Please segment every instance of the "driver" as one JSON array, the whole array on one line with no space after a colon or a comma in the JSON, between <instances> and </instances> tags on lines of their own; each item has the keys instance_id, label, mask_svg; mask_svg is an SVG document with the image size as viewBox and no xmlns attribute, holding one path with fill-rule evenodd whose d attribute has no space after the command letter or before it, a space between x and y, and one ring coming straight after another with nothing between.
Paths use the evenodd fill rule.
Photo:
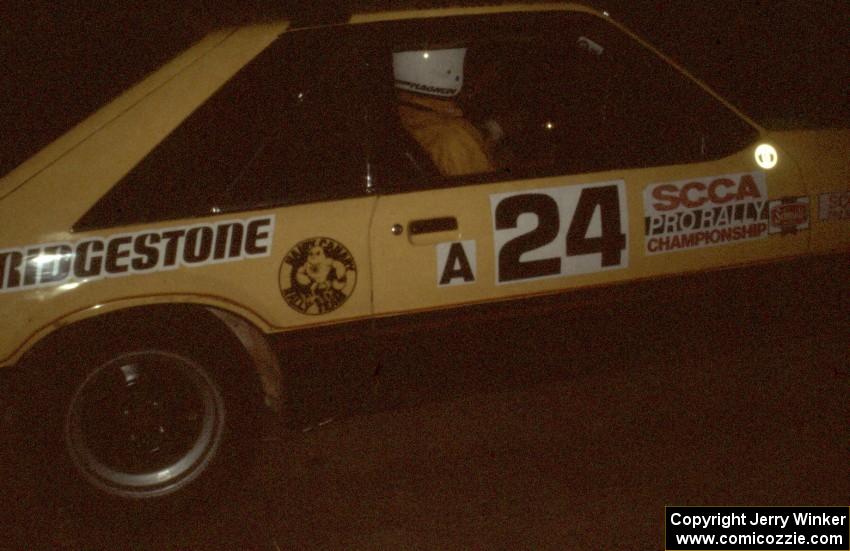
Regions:
<instances>
[{"instance_id":1,"label":"driver","mask_svg":"<svg viewBox=\"0 0 850 551\"><path fill-rule=\"evenodd\" d=\"M453 176L490 172L494 170L492 160L481 132L467 119L455 100L463 84L463 70L466 48L402 51L393 54L395 86L397 90L399 115L403 126L427 153L442 175Z\"/></svg>"}]
</instances>

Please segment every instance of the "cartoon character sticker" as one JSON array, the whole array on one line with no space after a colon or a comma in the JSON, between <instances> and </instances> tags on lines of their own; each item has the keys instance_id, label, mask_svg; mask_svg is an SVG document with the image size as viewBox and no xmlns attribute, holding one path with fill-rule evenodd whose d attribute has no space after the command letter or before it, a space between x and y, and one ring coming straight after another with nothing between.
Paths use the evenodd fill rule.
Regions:
<instances>
[{"instance_id":1,"label":"cartoon character sticker","mask_svg":"<svg viewBox=\"0 0 850 551\"><path fill-rule=\"evenodd\" d=\"M346 247L333 239L322 237L316 237L299 242L287 253L281 266L279 279L282 295L288 305L298 312L309 315L319 315L331 312L340 307L353 292L356 284L356 265L353 257Z\"/></svg>"}]
</instances>

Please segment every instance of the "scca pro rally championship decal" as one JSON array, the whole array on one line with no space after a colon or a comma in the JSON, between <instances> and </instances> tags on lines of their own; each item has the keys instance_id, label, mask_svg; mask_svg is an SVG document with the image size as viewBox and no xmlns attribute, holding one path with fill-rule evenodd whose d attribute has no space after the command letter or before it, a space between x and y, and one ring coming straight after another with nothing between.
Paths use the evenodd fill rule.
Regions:
<instances>
[{"instance_id":1,"label":"scca pro rally championship decal","mask_svg":"<svg viewBox=\"0 0 850 551\"><path fill-rule=\"evenodd\" d=\"M573 185L491 195L490 199L494 228L494 249L496 260L496 284L503 284L525 280L574 275L628 267L627 241L628 215L624 181L618 181Z\"/></svg>"},{"instance_id":2,"label":"scca pro rally championship decal","mask_svg":"<svg viewBox=\"0 0 850 551\"><path fill-rule=\"evenodd\" d=\"M646 251L649 255L724 244L767 237L768 233L770 207L764 174L759 172L719 176L665 183L650 184L643 192L645 215Z\"/></svg>"},{"instance_id":3,"label":"scca pro rally championship decal","mask_svg":"<svg viewBox=\"0 0 850 551\"><path fill-rule=\"evenodd\" d=\"M279 277L282 296L290 307L303 314L316 315L328 313L340 307L354 291L357 272L354 258L345 246L331 238L317 237L302 241L293 247L287 254L282 264Z\"/></svg>"},{"instance_id":4,"label":"scca pro rally championship decal","mask_svg":"<svg viewBox=\"0 0 850 551\"><path fill-rule=\"evenodd\" d=\"M18 291L78 281L89 281L107 277L116 277L156 272L186 267L194 267L268 256L271 248L275 219L273 215L243 220L229 220L215 223L152 229L133 233L118 234L106 237L88 237L73 243L57 243L29 246L17 249L0 250L0 292Z\"/></svg>"}]
</instances>

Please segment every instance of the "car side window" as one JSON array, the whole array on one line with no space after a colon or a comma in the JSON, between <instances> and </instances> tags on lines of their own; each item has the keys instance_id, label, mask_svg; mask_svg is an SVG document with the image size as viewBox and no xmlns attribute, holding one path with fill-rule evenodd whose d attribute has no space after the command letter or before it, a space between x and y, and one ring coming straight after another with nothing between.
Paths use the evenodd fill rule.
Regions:
<instances>
[{"instance_id":1,"label":"car side window","mask_svg":"<svg viewBox=\"0 0 850 551\"><path fill-rule=\"evenodd\" d=\"M358 111L351 108L352 88L348 86L344 44L330 45L346 41L345 34L319 30L287 33L256 57L182 123L119 182L76 224L75 231L149 222L352 197L365 193L366 161L360 138L363 123L357 123Z\"/></svg>"},{"instance_id":2,"label":"car side window","mask_svg":"<svg viewBox=\"0 0 850 551\"><path fill-rule=\"evenodd\" d=\"M609 162L612 168L634 168L691 163L718 159L733 154L754 142L758 137L757 130L697 84L677 71L659 57L636 42L630 40L621 42L615 59L611 63L616 86L612 88L607 110L610 142L614 152L620 157L618 163Z\"/></svg>"},{"instance_id":3,"label":"car side window","mask_svg":"<svg viewBox=\"0 0 850 551\"><path fill-rule=\"evenodd\" d=\"M374 53L376 67L384 72L373 77L383 84L382 102L373 104L382 112L372 120L382 121L374 135L377 142L375 164L382 177L382 190L391 192L473 183L696 162L719 158L739 150L756 139L756 131L732 111L657 56L604 20L585 14L547 14L470 17L447 30L432 21L385 25L377 35L386 45ZM470 161L461 169L442 161L443 149L454 147L456 156L479 159L476 143L488 158L488 164ZM456 138L460 133L473 136L463 141Z\"/></svg>"}]
</instances>

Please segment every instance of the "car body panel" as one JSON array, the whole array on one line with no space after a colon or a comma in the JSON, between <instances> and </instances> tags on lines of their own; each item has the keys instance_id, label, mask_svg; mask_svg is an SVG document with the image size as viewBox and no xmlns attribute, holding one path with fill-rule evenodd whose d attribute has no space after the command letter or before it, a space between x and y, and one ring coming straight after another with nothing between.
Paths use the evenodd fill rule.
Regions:
<instances>
[{"instance_id":1,"label":"car body panel","mask_svg":"<svg viewBox=\"0 0 850 551\"><path fill-rule=\"evenodd\" d=\"M736 113L758 133L758 139L741 150L714 160L652 167L594 171L502 181L474 180L453 186L395 194L365 187L361 197L211 214L207 216L82 231L72 229L81 216L212 95L287 29L288 22L279 22L216 32L120 97L0 180L0 268L0 366L14 365L37 342L60 327L125 308L157 304L193 303L225 311L248 321L265 334L311 328L378 316L391 316L471 304L514 299L770 261L813 253L838 252L850 250L850 220L817 216L824 194L848 191L848 131L767 133L698 81L693 81ZM709 246L697 239L697 231L664 230L650 236L647 230L665 210L686 218L704 206L723 210L724 205L755 212L759 218L732 226L766 225ZM361 14L350 19L356 25L410 19L542 11L580 12L607 19L590 9L570 4L542 4ZM514 199L506 222L498 222L500 205L517 195L556 206L545 242L507 254L507 244L546 225ZM82 243L94 243L86 251L110 250L112 274L105 266L85 278L67 275ZM214 252L222 225L239 223L246 234L252 221L262 221L251 248L244 239L238 253ZM774 146L780 162L773 168L758 167L755 148L763 143ZM602 252L598 241L613 211L622 237L607 242ZM179 232L170 264L166 249L144 256L154 241L165 247L166 232ZM586 191L593 198L581 224L575 222ZM433 231L410 233L415 221L431 221ZM657 238L679 239L671 250L659 250ZM772 228L770 215L774 212L791 220ZM820 155L825 140L834 153L828 160ZM514 278L503 277L510 267L524 275ZM296 280L311 291L292 292ZM187 253L183 245L191 238L195 251ZM11 270L21 270L10 288Z\"/></svg>"},{"instance_id":2,"label":"car body panel","mask_svg":"<svg viewBox=\"0 0 850 551\"><path fill-rule=\"evenodd\" d=\"M361 24L399 20L424 19L442 17L500 14L508 13L525 12L566 11L596 14L594 10L580 4L570 3L541 3L535 4L512 3L494 6L466 6L427 8L414 10L378 11L353 14L348 21L352 24Z\"/></svg>"},{"instance_id":3,"label":"car body panel","mask_svg":"<svg viewBox=\"0 0 850 551\"><path fill-rule=\"evenodd\" d=\"M4 308L28 314L23 323L10 317L4 318L9 324L3 329L10 342L27 342L34 328L46 327L52 324L67 324L94 315L142 304L193 303L220 308L251 320L267 332L316 323L313 316L287 306L279 282L286 257L300 241L314 237L328 237L344 244L356 262L356 284L347 300L335 312L327 312L320 318L323 323L369 315L371 311L368 229L374 197L245 213L245 219L271 219L268 238L262 239L267 250L254 257L216 263L212 261L189 265L162 267L132 273L132 262L141 258L128 244L120 249L129 252L120 265L129 265L131 269L117 274L104 273L82 280L71 278L59 285L48 284L29 291L3 293ZM128 234L132 236L158 234L180 228L198 227L197 219L133 227L121 232L89 232L75 235L67 242L72 246L98 238L108 241ZM208 225L235 220L232 214L205 219Z\"/></svg>"},{"instance_id":4,"label":"car body panel","mask_svg":"<svg viewBox=\"0 0 850 551\"><path fill-rule=\"evenodd\" d=\"M850 153L850 129L825 129L823 130L804 130L771 133L771 137L775 139L801 167L801 174L812 202L812 226L810 230L811 253L828 253L850 249L850 230L847 225L850 218ZM829 150L831 155L823 154Z\"/></svg>"},{"instance_id":5,"label":"car body panel","mask_svg":"<svg viewBox=\"0 0 850 551\"><path fill-rule=\"evenodd\" d=\"M215 33L172 63L157 71L129 92L93 115L0 181L0 185L4 198L0 203L0 220L16 219L14 224L4 224L0 239L0 249L22 243L36 235L47 242L68 239L68 231L93 203L147 154L184 119L237 71L267 46L285 27L284 23L246 27L235 31ZM45 197L63 197L63 201L52 204L49 210L40 207ZM28 217L15 216L20 212L28 212Z\"/></svg>"},{"instance_id":6,"label":"car body panel","mask_svg":"<svg viewBox=\"0 0 850 551\"><path fill-rule=\"evenodd\" d=\"M4 176L0 182L0 195L5 196L27 181L91 135L169 80L179 74L190 65L219 45L231 32L219 31L212 33L153 73L111 102Z\"/></svg>"},{"instance_id":7,"label":"car body panel","mask_svg":"<svg viewBox=\"0 0 850 551\"><path fill-rule=\"evenodd\" d=\"M754 146L727 158L707 163L554 177L523 181L513 181L379 197L376 210L372 241L374 268L374 305L376 313L383 314L472 302L509 298L517 295L556 292L560 290L682 273L802 254L808 250L809 233L804 231L789 235L768 235L766 224L758 238L730 244L657 254L646 254L649 237L645 235L646 214L644 204L644 190L653 184L677 181L703 181L736 174L762 174L767 190L766 196L757 198L766 210L769 199L806 195L796 164L783 154L784 162L771 171L763 171L755 163ZM505 193L534 192L596 185L607 182L623 182L625 210L628 214L627 244L620 269L589 268L582 274L563 265L561 274L540 279L530 278L503 284L497 282L498 249L494 237L490 198ZM432 215L455 217L458 221L457 235L446 235L446 242L475 242L475 280L462 285L440 285L439 280L446 267L438 265L437 243L412 243L409 235L394 236L389 229L396 223L408 228L411 221L426 218ZM562 213L559 235L544 247L529 252L527 259L559 256L567 221Z\"/></svg>"}]
</instances>

